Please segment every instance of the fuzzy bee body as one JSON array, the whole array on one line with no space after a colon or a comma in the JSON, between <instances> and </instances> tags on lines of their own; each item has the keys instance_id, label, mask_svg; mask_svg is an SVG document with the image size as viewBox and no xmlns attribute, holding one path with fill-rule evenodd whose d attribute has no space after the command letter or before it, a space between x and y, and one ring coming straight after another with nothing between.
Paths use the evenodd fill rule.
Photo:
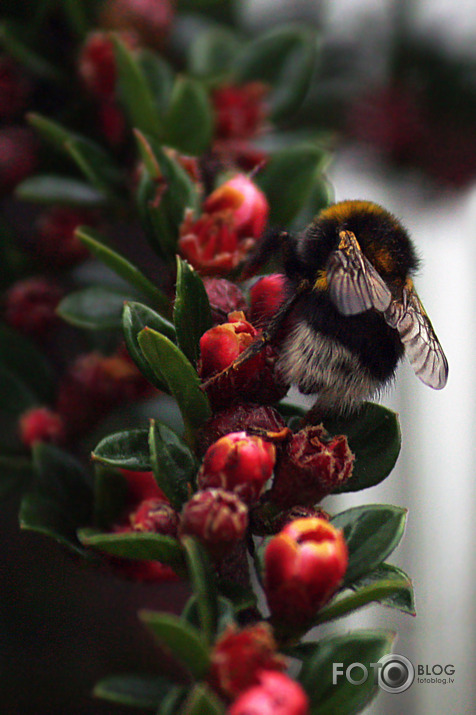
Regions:
<instances>
[{"instance_id":1,"label":"fuzzy bee body","mask_svg":"<svg viewBox=\"0 0 476 715\"><path fill-rule=\"evenodd\" d=\"M304 394L317 394L317 400L312 412L345 414L354 411L362 402L378 393L393 379L399 361L406 354L419 377L427 384L439 390L446 382L448 367L444 354L429 321L413 288L411 277L418 267L418 260L411 240L397 219L380 206L366 201L344 201L325 209L302 234L296 237L287 236L284 248L284 263L290 301L304 281L308 286L284 318L285 329L276 331L278 339L274 341L278 352L278 370L286 381L296 385Z\"/></svg>"}]
</instances>

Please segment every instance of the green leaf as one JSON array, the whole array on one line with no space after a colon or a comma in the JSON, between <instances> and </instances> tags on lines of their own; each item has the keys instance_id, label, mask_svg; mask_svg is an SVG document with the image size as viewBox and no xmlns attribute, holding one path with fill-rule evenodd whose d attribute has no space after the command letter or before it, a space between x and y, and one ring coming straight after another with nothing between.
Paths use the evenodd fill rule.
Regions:
<instances>
[{"instance_id":1,"label":"green leaf","mask_svg":"<svg viewBox=\"0 0 476 715\"><path fill-rule=\"evenodd\" d=\"M185 703L182 710L183 715L225 715L225 705L209 687L206 683L199 683L194 686Z\"/></svg>"},{"instance_id":2,"label":"green leaf","mask_svg":"<svg viewBox=\"0 0 476 715\"><path fill-rule=\"evenodd\" d=\"M299 108L308 90L316 59L316 37L314 31L305 28L295 27L287 25L275 28L246 45L238 56L234 65L234 71L238 82L245 82L259 80L271 85L272 89L268 100L271 107L271 116L274 121L283 120Z\"/></svg>"},{"instance_id":3,"label":"green leaf","mask_svg":"<svg viewBox=\"0 0 476 715\"><path fill-rule=\"evenodd\" d=\"M78 541L76 532L79 527L90 522L92 513L92 489L89 476L72 456L55 446L38 442L33 448L33 464L34 478L31 492L27 493L21 502L20 513L20 523L21 527L48 535L77 552L85 554Z\"/></svg>"},{"instance_id":4,"label":"green leaf","mask_svg":"<svg viewBox=\"0 0 476 715\"><path fill-rule=\"evenodd\" d=\"M204 332L212 327L213 323L209 301L202 279L190 265L179 257L177 257L177 272L176 295L174 305L174 321L178 345L191 362L196 366L200 355L199 341Z\"/></svg>"},{"instance_id":5,"label":"green leaf","mask_svg":"<svg viewBox=\"0 0 476 715\"><path fill-rule=\"evenodd\" d=\"M184 76L179 76L175 82L166 119L166 142L183 153L198 156L207 151L211 143L213 132L213 111L205 88L197 80Z\"/></svg>"},{"instance_id":6,"label":"green leaf","mask_svg":"<svg viewBox=\"0 0 476 715\"><path fill-rule=\"evenodd\" d=\"M113 524L118 523L122 519L128 504L130 497L128 480L124 476L119 469L96 461L94 464L94 514L93 523L101 530L108 530Z\"/></svg>"},{"instance_id":7,"label":"green leaf","mask_svg":"<svg viewBox=\"0 0 476 715\"><path fill-rule=\"evenodd\" d=\"M94 696L125 706L141 708L156 711L164 698L174 686L171 682L161 675L127 674L105 677L96 684L93 691Z\"/></svg>"},{"instance_id":8,"label":"green leaf","mask_svg":"<svg viewBox=\"0 0 476 715\"><path fill-rule=\"evenodd\" d=\"M142 49L138 59L140 67L145 77L159 115L162 120L168 108L174 80L174 74L172 68L165 59L154 52L146 49Z\"/></svg>"},{"instance_id":9,"label":"green leaf","mask_svg":"<svg viewBox=\"0 0 476 715\"><path fill-rule=\"evenodd\" d=\"M141 619L151 630L161 646L169 650L180 663L189 669L192 675L197 679L205 678L211 665L207 648L204 644L200 632L185 621L174 615L167 613L161 613L149 611L141 611L139 615Z\"/></svg>"},{"instance_id":10,"label":"green leaf","mask_svg":"<svg viewBox=\"0 0 476 715\"><path fill-rule=\"evenodd\" d=\"M125 258L106 245L99 233L88 227L81 226L76 231L76 235L96 257L122 278L133 286L148 298L152 303L155 309L165 316L169 314L170 308L169 299L150 281L146 278L138 268Z\"/></svg>"},{"instance_id":11,"label":"green leaf","mask_svg":"<svg viewBox=\"0 0 476 715\"><path fill-rule=\"evenodd\" d=\"M380 405L366 402L358 414L346 419L328 420L323 423L331 435L343 434L347 436L350 448L356 456L352 478L335 493L355 491L374 486L384 480L391 472L399 455L401 443L401 436L398 418L396 413Z\"/></svg>"},{"instance_id":12,"label":"green leaf","mask_svg":"<svg viewBox=\"0 0 476 715\"><path fill-rule=\"evenodd\" d=\"M212 27L211 29L200 32L196 37L190 48L188 58L188 68L190 73L198 77L206 79L222 76L229 71L236 56L242 44L238 39L235 33L227 28L223 27Z\"/></svg>"},{"instance_id":13,"label":"green leaf","mask_svg":"<svg viewBox=\"0 0 476 715\"><path fill-rule=\"evenodd\" d=\"M134 53L130 51L117 35L114 39L115 50L119 79L119 93L127 112L132 126L137 128L144 132L157 137L161 137L163 129L161 119L146 75Z\"/></svg>"},{"instance_id":14,"label":"green leaf","mask_svg":"<svg viewBox=\"0 0 476 715\"><path fill-rule=\"evenodd\" d=\"M181 411L188 437L192 438L193 430L199 428L211 416L211 412L207 397L200 388L200 381L194 368L181 351L169 339L153 330L146 328L139 334L138 341L143 354L158 377L165 380Z\"/></svg>"},{"instance_id":15,"label":"green leaf","mask_svg":"<svg viewBox=\"0 0 476 715\"><path fill-rule=\"evenodd\" d=\"M380 565L399 543L403 535L406 519L407 510L400 507L376 504L360 506L349 509L335 516L331 521L335 528L342 529L349 553L349 561L347 570L344 580L344 585L350 585L360 578Z\"/></svg>"},{"instance_id":16,"label":"green leaf","mask_svg":"<svg viewBox=\"0 0 476 715\"><path fill-rule=\"evenodd\" d=\"M217 583L218 590L227 600L233 604L234 613L238 614L242 611L254 608L257 608L257 597L253 590L249 587L237 583L229 579L220 578Z\"/></svg>"},{"instance_id":17,"label":"green leaf","mask_svg":"<svg viewBox=\"0 0 476 715\"><path fill-rule=\"evenodd\" d=\"M151 469L151 464L148 439L149 430L147 428L121 431L107 436L101 440L92 452L93 459L108 465L133 471L147 471Z\"/></svg>"},{"instance_id":18,"label":"green leaf","mask_svg":"<svg viewBox=\"0 0 476 715\"><path fill-rule=\"evenodd\" d=\"M54 377L50 364L31 340L12 329L0 323L0 365L6 368L9 372L14 374L31 392L40 401L47 403L54 398ZM2 387L0 394L6 387L2 379Z\"/></svg>"},{"instance_id":19,"label":"green leaf","mask_svg":"<svg viewBox=\"0 0 476 715\"><path fill-rule=\"evenodd\" d=\"M167 391L168 387L163 379L160 379L152 369L143 355L138 342L138 334L146 327L151 328L164 335L175 343L176 337L175 329L172 323L171 323L147 306L137 302L126 302L124 306L122 319L123 323L123 329L126 345L129 353L135 363L142 373L154 386L163 391Z\"/></svg>"},{"instance_id":20,"label":"green leaf","mask_svg":"<svg viewBox=\"0 0 476 715\"><path fill-rule=\"evenodd\" d=\"M314 178L314 180L309 197L299 212L293 220L291 227L295 230L299 231L310 224L318 215L321 211L335 202L334 193L333 188L325 176L322 174Z\"/></svg>"},{"instance_id":21,"label":"green leaf","mask_svg":"<svg viewBox=\"0 0 476 715\"><path fill-rule=\"evenodd\" d=\"M359 712L377 694L378 682L371 665L390 652L395 634L389 631L357 630L348 634L324 638L314 645L305 643L306 657L299 678L310 699L310 715L349 715ZM345 678L346 668L354 663L360 663L368 669L369 677L360 685L355 685ZM339 664L343 675L337 673L333 684L334 664ZM362 672L360 668L354 677L362 677Z\"/></svg>"},{"instance_id":22,"label":"green leaf","mask_svg":"<svg viewBox=\"0 0 476 715\"><path fill-rule=\"evenodd\" d=\"M45 59L25 44L22 40L18 38L16 28L10 23L5 22L0 25L0 44L10 56L17 60L21 65L36 77L40 79L57 83L62 83L65 79L64 75L56 66Z\"/></svg>"},{"instance_id":23,"label":"green leaf","mask_svg":"<svg viewBox=\"0 0 476 715\"><path fill-rule=\"evenodd\" d=\"M85 176L100 193L114 199L120 197L123 179L121 171L112 158L100 145L83 136L66 129L56 122L37 114L32 113L26 116L29 121L37 130L43 139L51 143L54 147L70 156Z\"/></svg>"},{"instance_id":24,"label":"green leaf","mask_svg":"<svg viewBox=\"0 0 476 715\"><path fill-rule=\"evenodd\" d=\"M216 635L220 635L229 625L235 623L235 610L234 605L229 599L219 596L218 599L217 622ZM201 629L200 615L198 607L198 601L197 596L192 595L188 601L182 613L182 618L198 629Z\"/></svg>"},{"instance_id":25,"label":"green leaf","mask_svg":"<svg viewBox=\"0 0 476 715\"><path fill-rule=\"evenodd\" d=\"M136 130L135 134L140 154L145 166L138 188L137 201L142 221L152 247L162 256L168 260L175 256L180 226L183 221L186 208L198 212L200 200L197 185L172 153L166 151L151 137L145 136Z\"/></svg>"},{"instance_id":26,"label":"green leaf","mask_svg":"<svg viewBox=\"0 0 476 715\"><path fill-rule=\"evenodd\" d=\"M181 541L185 551L188 570L193 592L196 598L202 637L211 645L214 640L217 632L218 622L218 595L214 574L206 551L198 541L190 536L184 536Z\"/></svg>"},{"instance_id":27,"label":"green leaf","mask_svg":"<svg viewBox=\"0 0 476 715\"><path fill-rule=\"evenodd\" d=\"M184 563L183 549L178 541L170 536L149 532L122 532L114 533L102 532L89 528L78 529L78 537L82 544L88 547L92 547L113 556L138 560L155 560L181 570Z\"/></svg>"},{"instance_id":28,"label":"green leaf","mask_svg":"<svg viewBox=\"0 0 476 715\"><path fill-rule=\"evenodd\" d=\"M188 690L185 686L177 686L170 690L169 694L165 697L156 715L177 715L177 713L181 713L181 707L186 698Z\"/></svg>"},{"instance_id":29,"label":"green leaf","mask_svg":"<svg viewBox=\"0 0 476 715\"><path fill-rule=\"evenodd\" d=\"M15 195L22 200L42 204L62 204L70 206L77 206L95 208L104 204L104 194L83 181L65 176L50 174L39 174L26 179L15 188Z\"/></svg>"},{"instance_id":30,"label":"green leaf","mask_svg":"<svg viewBox=\"0 0 476 715\"><path fill-rule=\"evenodd\" d=\"M289 147L273 154L263 171L257 175L256 180L267 196L270 206L270 222L280 225L286 225L294 218L307 202L320 176L326 153L319 147L312 144L304 144Z\"/></svg>"},{"instance_id":31,"label":"green leaf","mask_svg":"<svg viewBox=\"0 0 476 715\"><path fill-rule=\"evenodd\" d=\"M150 463L157 483L175 508L179 510L190 497L192 492L192 483L197 470L197 464L193 454L187 444L171 429L167 425L151 420L149 435Z\"/></svg>"},{"instance_id":32,"label":"green leaf","mask_svg":"<svg viewBox=\"0 0 476 715\"><path fill-rule=\"evenodd\" d=\"M68 294L58 305L57 312L65 321L82 328L94 330L120 330L122 326L122 314L126 298L124 291L100 286L91 286Z\"/></svg>"},{"instance_id":33,"label":"green leaf","mask_svg":"<svg viewBox=\"0 0 476 715\"><path fill-rule=\"evenodd\" d=\"M416 614L413 588L411 579L404 571L391 564L383 563L374 570L366 574L352 584L351 588L358 594L362 588L370 586L378 586L384 582L397 583L404 584L393 593L387 596L379 598L378 601L381 605L399 610L414 616Z\"/></svg>"},{"instance_id":34,"label":"green leaf","mask_svg":"<svg viewBox=\"0 0 476 715\"><path fill-rule=\"evenodd\" d=\"M23 457L17 457L0 455L0 500L7 498L13 492L22 490L28 484L32 477L32 465L30 460Z\"/></svg>"}]
</instances>

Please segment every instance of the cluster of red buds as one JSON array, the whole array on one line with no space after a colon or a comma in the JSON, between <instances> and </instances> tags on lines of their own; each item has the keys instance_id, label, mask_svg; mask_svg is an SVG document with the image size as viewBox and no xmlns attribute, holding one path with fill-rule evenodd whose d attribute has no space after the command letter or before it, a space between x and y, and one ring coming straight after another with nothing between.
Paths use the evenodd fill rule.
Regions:
<instances>
[{"instance_id":1,"label":"cluster of red buds","mask_svg":"<svg viewBox=\"0 0 476 715\"><path fill-rule=\"evenodd\" d=\"M60 206L52 206L39 214L36 220L36 232L32 246L35 256L42 259L44 263L50 267L67 268L75 266L88 258L90 254L88 250L75 233L77 228L82 225L87 225L94 228L98 222L98 217L96 213L82 209Z\"/></svg>"},{"instance_id":2,"label":"cluster of red buds","mask_svg":"<svg viewBox=\"0 0 476 715\"><path fill-rule=\"evenodd\" d=\"M180 229L180 235L178 246L181 253L200 274L218 276L228 274L239 266L250 251L266 226L269 210L268 202L264 194L250 178L244 174L236 174L209 195L203 205L203 213L197 219L191 211L187 211Z\"/></svg>"}]
</instances>

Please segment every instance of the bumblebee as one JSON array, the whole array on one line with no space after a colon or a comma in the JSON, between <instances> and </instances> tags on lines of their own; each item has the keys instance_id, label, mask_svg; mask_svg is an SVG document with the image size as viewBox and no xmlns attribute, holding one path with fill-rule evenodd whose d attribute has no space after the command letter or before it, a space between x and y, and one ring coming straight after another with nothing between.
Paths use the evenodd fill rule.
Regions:
<instances>
[{"instance_id":1,"label":"bumblebee","mask_svg":"<svg viewBox=\"0 0 476 715\"><path fill-rule=\"evenodd\" d=\"M363 401L380 393L393 379L399 362L405 354L419 379L434 389L444 388L448 374L448 363L437 337L414 288L412 279L419 262L410 237L398 220L381 206L367 201L351 200L334 204L326 209L299 235L281 234L284 268L287 279L287 297L258 340L240 355L231 368L236 368L271 342L278 353L277 369L286 383L296 385L302 393L318 396L310 416L318 418L324 415L347 415L357 410ZM270 234L260 247L254 261L257 266L268 253L270 244L276 245L276 234Z\"/></svg>"}]
</instances>

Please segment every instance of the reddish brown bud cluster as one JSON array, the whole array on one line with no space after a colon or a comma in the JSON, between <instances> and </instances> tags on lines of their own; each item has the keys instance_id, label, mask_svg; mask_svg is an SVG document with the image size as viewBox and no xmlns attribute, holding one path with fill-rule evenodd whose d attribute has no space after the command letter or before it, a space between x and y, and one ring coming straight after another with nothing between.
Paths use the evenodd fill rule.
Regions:
<instances>
[{"instance_id":1,"label":"reddish brown bud cluster","mask_svg":"<svg viewBox=\"0 0 476 715\"><path fill-rule=\"evenodd\" d=\"M245 311L247 307L246 299L241 290L236 284L223 278L205 277L204 284L210 304L214 325L219 324L226 320L228 314L237 311Z\"/></svg>"},{"instance_id":2,"label":"reddish brown bud cluster","mask_svg":"<svg viewBox=\"0 0 476 715\"><path fill-rule=\"evenodd\" d=\"M45 337L60 322L56 310L64 292L56 284L42 277L36 277L19 281L11 286L5 295L4 318L7 323L21 332L36 337Z\"/></svg>"},{"instance_id":3,"label":"reddish brown bud cluster","mask_svg":"<svg viewBox=\"0 0 476 715\"><path fill-rule=\"evenodd\" d=\"M198 436L198 447L200 453L204 453L209 446L228 433L245 431L249 433L264 437L275 442L286 438L290 432L280 414L272 406L262 406L254 404L237 404L214 415L203 427Z\"/></svg>"},{"instance_id":4,"label":"reddish brown bud cluster","mask_svg":"<svg viewBox=\"0 0 476 715\"><path fill-rule=\"evenodd\" d=\"M243 538L248 524L248 511L246 506L236 494L220 489L206 489L196 493L184 506L181 517L180 532L197 537L205 546L214 559L219 560L223 558L237 542Z\"/></svg>"},{"instance_id":5,"label":"reddish brown bud cluster","mask_svg":"<svg viewBox=\"0 0 476 715\"><path fill-rule=\"evenodd\" d=\"M75 230L81 225L95 226L97 222L97 215L89 211L59 206L54 206L40 214L36 222L37 234L34 248L36 254L41 256L50 266L65 267L73 266L89 257L89 252L75 234Z\"/></svg>"},{"instance_id":6,"label":"reddish brown bud cluster","mask_svg":"<svg viewBox=\"0 0 476 715\"><path fill-rule=\"evenodd\" d=\"M44 442L57 444L61 444L65 438L65 426L62 417L57 413L46 407L35 407L22 414L19 420L19 427L20 437L23 444L30 448L37 442Z\"/></svg>"},{"instance_id":7,"label":"reddish brown bud cluster","mask_svg":"<svg viewBox=\"0 0 476 715\"><path fill-rule=\"evenodd\" d=\"M149 532L172 536L177 536L179 520L177 512L172 508L168 502L163 499L155 498L143 500L140 505L130 516L131 527L135 531Z\"/></svg>"},{"instance_id":8,"label":"reddish brown bud cluster","mask_svg":"<svg viewBox=\"0 0 476 715\"><path fill-rule=\"evenodd\" d=\"M314 518L303 518L291 522L276 536L269 541L265 553L265 590L268 602L274 621L285 627L304 626L331 597L339 586L347 569L348 557L346 544L342 532L336 529L326 519Z\"/></svg>"},{"instance_id":9,"label":"reddish brown bud cluster","mask_svg":"<svg viewBox=\"0 0 476 715\"><path fill-rule=\"evenodd\" d=\"M297 503L303 506L312 506L344 484L352 476L354 456L349 447L347 439L344 435L329 437L321 424L307 427L294 434L281 455L276 468L276 475L270 497L274 503L283 507L290 506Z\"/></svg>"},{"instance_id":10,"label":"reddish brown bud cluster","mask_svg":"<svg viewBox=\"0 0 476 715\"><path fill-rule=\"evenodd\" d=\"M178 245L181 253L202 275L224 275L236 268L245 258L264 229L268 217L269 209L266 197L260 189L244 174L237 174L215 190L204 202L202 214L197 220L191 211L187 211L181 227Z\"/></svg>"},{"instance_id":11,"label":"reddish brown bud cluster","mask_svg":"<svg viewBox=\"0 0 476 715\"><path fill-rule=\"evenodd\" d=\"M206 453L201 467L198 474L198 484L201 489L217 487L233 492L246 503L251 504L260 497L266 483L272 475L276 456L276 451L273 444L265 441L259 437L249 435L245 432L237 432L226 435L210 446Z\"/></svg>"},{"instance_id":12,"label":"reddish brown bud cluster","mask_svg":"<svg viewBox=\"0 0 476 715\"><path fill-rule=\"evenodd\" d=\"M276 671L262 670L257 675L258 684L245 691L232 705L227 712L227 715L309 715L309 704L307 695L298 683L285 674Z\"/></svg>"},{"instance_id":13,"label":"reddish brown bud cluster","mask_svg":"<svg viewBox=\"0 0 476 715\"><path fill-rule=\"evenodd\" d=\"M38 161L37 152L37 142L31 130L22 126L8 126L0 129L0 195L9 192L36 170Z\"/></svg>"},{"instance_id":14,"label":"reddish brown bud cluster","mask_svg":"<svg viewBox=\"0 0 476 715\"><path fill-rule=\"evenodd\" d=\"M169 31L174 15L174 3L170 0L105 0L102 7L101 18L101 24L108 29L133 32L137 37L141 45L148 45L160 48Z\"/></svg>"},{"instance_id":15,"label":"reddish brown bud cluster","mask_svg":"<svg viewBox=\"0 0 476 715\"><path fill-rule=\"evenodd\" d=\"M283 671L286 666L286 659L277 652L277 646L271 628L267 623L261 622L240 630L230 625L216 643L211 656L211 666L209 680L213 688L229 699L234 699L244 691L259 682L259 671L264 670L270 670Z\"/></svg>"}]
</instances>

